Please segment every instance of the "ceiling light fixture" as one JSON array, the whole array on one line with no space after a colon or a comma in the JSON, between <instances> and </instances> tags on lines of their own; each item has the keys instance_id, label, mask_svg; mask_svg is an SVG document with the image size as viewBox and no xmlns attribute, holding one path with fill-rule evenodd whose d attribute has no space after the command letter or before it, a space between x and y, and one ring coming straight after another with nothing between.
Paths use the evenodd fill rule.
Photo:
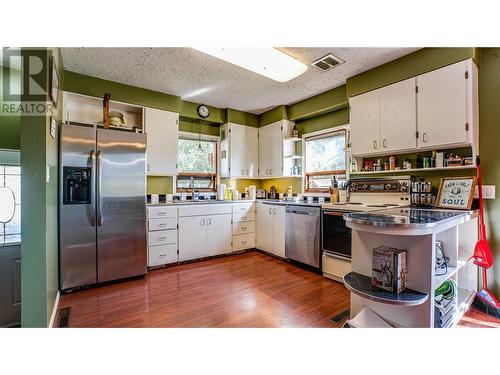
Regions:
<instances>
[{"instance_id":1,"label":"ceiling light fixture","mask_svg":"<svg viewBox=\"0 0 500 375\"><path fill-rule=\"evenodd\" d=\"M196 47L194 49L254 72L262 75L279 82L286 82L302 74L308 69L307 65L279 50L273 47L261 48L212 48Z\"/></svg>"}]
</instances>

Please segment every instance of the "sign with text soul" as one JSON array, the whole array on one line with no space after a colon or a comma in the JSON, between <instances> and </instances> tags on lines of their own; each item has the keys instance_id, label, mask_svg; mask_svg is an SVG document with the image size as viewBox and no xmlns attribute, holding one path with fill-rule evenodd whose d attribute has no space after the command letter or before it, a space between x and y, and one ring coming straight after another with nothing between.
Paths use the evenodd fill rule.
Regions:
<instances>
[{"instance_id":1,"label":"sign with text soul","mask_svg":"<svg viewBox=\"0 0 500 375\"><path fill-rule=\"evenodd\" d=\"M451 178L442 178L441 181L436 202L436 207L440 208L455 209L462 209L467 210L471 208L472 201L476 182L476 177L453 177Z\"/></svg>"}]
</instances>

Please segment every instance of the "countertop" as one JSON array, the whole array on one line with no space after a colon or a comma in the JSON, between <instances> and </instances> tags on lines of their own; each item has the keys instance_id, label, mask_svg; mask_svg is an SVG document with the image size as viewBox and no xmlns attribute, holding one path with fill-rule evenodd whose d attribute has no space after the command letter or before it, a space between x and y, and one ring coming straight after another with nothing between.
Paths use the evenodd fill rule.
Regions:
<instances>
[{"instance_id":1,"label":"countertop","mask_svg":"<svg viewBox=\"0 0 500 375\"><path fill-rule=\"evenodd\" d=\"M230 204L247 203L254 202L267 204L278 205L297 205L315 207L322 207L323 203L308 203L304 201L283 200L279 199L269 199L247 200L243 199L241 200L226 200L222 201L216 200L207 200L193 201L195 202L189 200L185 201L166 202L154 203L148 203L147 206L171 206L194 205L217 204Z\"/></svg>"},{"instance_id":2,"label":"countertop","mask_svg":"<svg viewBox=\"0 0 500 375\"><path fill-rule=\"evenodd\" d=\"M404 208L394 208L369 212L356 212L343 214L344 219L348 222L377 226L390 227L425 228L431 228L439 225L445 222L461 218L470 219L476 217L477 211L464 211L436 209L427 209L406 207Z\"/></svg>"}]
</instances>

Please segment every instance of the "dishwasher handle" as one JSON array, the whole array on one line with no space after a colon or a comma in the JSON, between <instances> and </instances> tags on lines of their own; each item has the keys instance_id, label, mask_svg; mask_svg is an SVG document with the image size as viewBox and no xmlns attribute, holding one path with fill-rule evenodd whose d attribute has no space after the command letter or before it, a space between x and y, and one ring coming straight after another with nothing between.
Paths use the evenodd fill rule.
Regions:
<instances>
[{"instance_id":1,"label":"dishwasher handle","mask_svg":"<svg viewBox=\"0 0 500 375\"><path fill-rule=\"evenodd\" d=\"M311 213L307 211L305 211L291 210L286 212L294 214L299 214L304 215L311 216Z\"/></svg>"}]
</instances>

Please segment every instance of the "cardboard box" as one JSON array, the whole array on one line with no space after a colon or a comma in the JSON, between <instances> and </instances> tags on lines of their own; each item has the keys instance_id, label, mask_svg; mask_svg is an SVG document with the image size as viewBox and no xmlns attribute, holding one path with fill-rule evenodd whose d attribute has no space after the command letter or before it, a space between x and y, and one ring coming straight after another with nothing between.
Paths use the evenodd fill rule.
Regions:
<instances>
[{"instance_id":1,"label":"cardboard box","mask_svg":"<svg viewBox=\"0 0 500 375\"><path fill-rule=\"evenodd\" d=\"M407 280L407 252L404 250L396 249L384 246L381 246L373 249L372 272L372 286L391 292L398 293L402 292L406 288Z\"/></svg>"}]
</instances>

